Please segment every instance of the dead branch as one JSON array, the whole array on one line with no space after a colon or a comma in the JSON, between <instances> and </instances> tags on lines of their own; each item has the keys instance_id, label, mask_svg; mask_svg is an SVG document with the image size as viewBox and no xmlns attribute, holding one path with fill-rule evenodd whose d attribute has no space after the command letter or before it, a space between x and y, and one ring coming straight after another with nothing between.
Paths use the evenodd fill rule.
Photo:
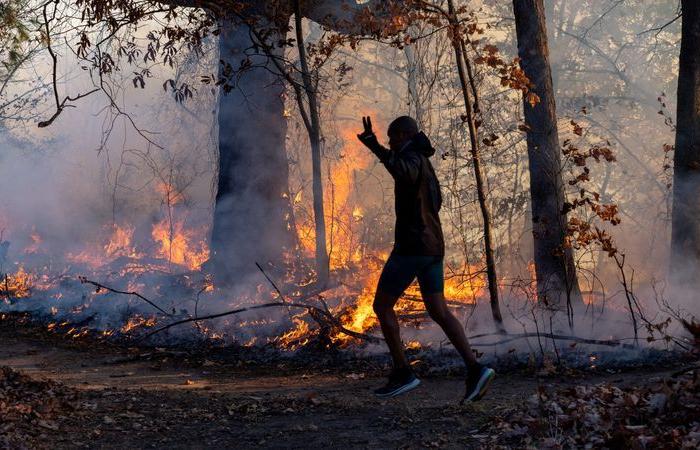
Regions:
<instances>
[{"instance_id":1,"label":"dead branch","mask_svg":"<svg viewBox=\"0 0 700 450\"><path fill-rule=\"evenodd\" d=\"M374 336L352 331L344 327L340 323L329 311L310 305L283 301L279 301L239 308L220 313L199 317L192 317L173 322L150 332L138 340L146 339L156 334L173 327L187 323L213 319L259 309L275 307L282 307L306 309L311 314L316 315L316 321L320 316L327 320L327 324L344 334L371 342L380 342L381 338Z\"/></svg>"},{"instance_id":2,"label":"dead branch","mask_svg":"<svg viewBox=\"0 0 700 450\"><path fill-rule=\"evenodd\" d=\"M174 313L169 313L167 312L152 301L137 292L133 291L123 291L109 287L94 281L89 280L83 276L79 276L78 278L81 284L90 284L96 287L98 292L103 289L107 291L119 294L135 296L144 301L162 313L167 316L172 317Z\"/></svg>"},{"instance_id":3,"label":"dead branch","mask_svg":"<svg viewBox=\"0 0 700 450\"><path fill-rule=\"evenodd\" d=\"M570 341L585 344L599 345L613 347L619 347L627 349L634 349L639 348L634 345L622 343L616 340L603 340L584 338L567 335L561 335L550 333L537 333L527 332L529 333L512 334L490 333L471 336L467 337L470 341L481 337L491 337L491 336L506 337L507 338L499 341L484 343L473 342L474 346L495 346L521 339L539 337L543 337L555 340L559 340Z\"/></svg>"},{"instance_id":4,"label":"dead branch","mask_svg":"<svg viewBox=\"0 0 700 450\"><path fill-rule=\"evenodd\" d=\"M633 302L639 310L639 306L633 293L630 284L627 280L626 273L624 269L625 259L625 253L618 257L618 254L614 254L614 259L619 270L621 277L621 282L623 286L626 299L627 299L629 311L630 313L633 325L634 331L635 342L637 342L638 336L638 331L637 322L633 307Z\"/></svg>"},{"instance_id":5,"label":"dead branch","mask_svg":"<svg viewBox=\"0 0 700 450\"><path fill-rule=\"evenodd\" d=\"M279 294L281 301L249 306L236 309L220 313L199 317L191 317L173 322L150 332L139 339L140 340L146 339L155 334L161 332L178 325L223 317L257 309L273 307L301 308L306 309L314 320L335 329L339 332L355 338L365 340L369 342L378 342L383 340L379 337L357 332L345 328L335 316L334 317L324 300L320 300L325 309L314 306L301 303L294 303L287 300L273 281L267 276L262 268L256 263L258 267ZM152 301L135 291L124 291L112 288L88 279L81 275L79 279L82 284L90 284L96 287L98 291L102 289L118 294L135 296L144 301L168 317L173 317L174 313L168 313Z\"/></svg>"},{"instance_id":6,"label":"dead branch","mask_svg":"<svg viewBox=\"0 0 700 450\"><path fill-rule=\"evenodd\" d=\"M56 10L54 7L53 15L50 20L47 13L48 5L52 2L46 2L43 7L43 16L46 36L45 34L47 49L52 60L52 82L54 98L56 106L56 109L54 113L49 119L38 123L39 128L50 126L66 107L72 106L65 103L69 102L73 102L77 100L90 95L98 91L98 88L93 89L88 92L80 94L74 97L69 96L65 96L63 100L59 100L57 76L57 57L52 47L50 33L49 23L55 18Z\"/></svg>"}]
</instances>

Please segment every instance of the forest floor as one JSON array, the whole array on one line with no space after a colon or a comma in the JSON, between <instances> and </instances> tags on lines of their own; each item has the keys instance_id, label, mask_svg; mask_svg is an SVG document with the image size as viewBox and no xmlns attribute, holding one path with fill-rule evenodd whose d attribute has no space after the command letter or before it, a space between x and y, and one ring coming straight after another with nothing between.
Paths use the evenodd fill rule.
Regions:
<instances>
[{"instance_id":1,"label":"forest floor","mask_svg":"<svg viewBox=\"0 0 700 450\"><path fill-rule=\"evenodd\" d=\"M412 393L389 400L378 400L371 391L383 383L382 370L365 365L321 368L276 363L247 365L243 360L208 359L205 355L159 349L126 348L93 342L75 342L63 337L38 332L34 327L24 328L11 321L0 321L0 367L6 367L0 374L0 448L306 448L484 448L502 443L503 424L536 393L604 384L625 388L663 379L690 362L626 370L534 372L520 370L499 374L483 401L463 406L457 404L463 393L463 380L446 374L423 376L423 384Z\"/></svg>"}]
</instances>

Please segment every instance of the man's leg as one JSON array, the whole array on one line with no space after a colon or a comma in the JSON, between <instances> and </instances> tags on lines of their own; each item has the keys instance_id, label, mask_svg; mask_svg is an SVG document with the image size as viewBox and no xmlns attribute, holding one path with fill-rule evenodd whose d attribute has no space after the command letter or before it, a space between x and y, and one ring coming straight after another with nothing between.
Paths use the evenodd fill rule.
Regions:
<instances>
[{"instance_id":1,"label":"man's leg","mask_svg":"<svg viewBox=\"0 0 700 450\"><path fill-rule=\"evenodd\" d=\"M375 390L375 395L381 398L387 398L404 393L417 387L420 382L411 369L405 355L400 336L400 330L398 320L393 308L403 292L415 277L415 272L407 258L392 254L386 264L379 279L373 307L374 311L378 318L385 340L390 351L394 367L385 386Z\"/></svg>"},{"instance_id":2,"label":"man's leg","mask_svg":"<svg viewBox=\"0 0 700 450\"><path fill-rule=\"evenodd\" d=\"M392 254L386 262L378 281L373 307L375 313L380 323L381 329L392 357L395 368L400 369L409 367L400 336L400 329L398 320L393 308L402 294L416 277L416 270L412 258L400 255Z\"/></svg>"},{"instance_id":3,"label":"man's leg","mask_svg":"<svg viewBox=\"0 0 700 450\"><path fill-rule=\"evenodd\" d=\"M466 390L462 401L476 401L483 397L495 375L495 370L478 363L472 351L463 328L461 324L448 308L444 295L444 286L443 263L442 258L437 258L431 263L426 265L417 275L426 309L431 317L443 330L463 359L467 367Z\"/></svg>"},{"instance_id":4,"label":"man's leg","mask_svg":"<svg viewBox=\"0 0 700 450\"><path fill-rule=\"evenodd\" d=\"M394 367L398 369L407 367L409 366L400 337L400 329L398 320L394 311L394 307L398 300L399 296L388 294L378 290L375 295L373 306L374 311L380 323L381 329L392 358Z\"/></svg>"},{"instance_id":5,"label":"man's leg","mask_svg":"<svg viewBox=\"0 0 700 450\"><path fill-rule=\"evenodd\" d=\"M450 341L460 354L468 368L478 367L479 365L470 346L463 328L460 322L451 312L447 306L445 298L443 293L436 293L432 294L422 294L426 309L431 317L442 329Z\"/></svg>"}]
</instances>

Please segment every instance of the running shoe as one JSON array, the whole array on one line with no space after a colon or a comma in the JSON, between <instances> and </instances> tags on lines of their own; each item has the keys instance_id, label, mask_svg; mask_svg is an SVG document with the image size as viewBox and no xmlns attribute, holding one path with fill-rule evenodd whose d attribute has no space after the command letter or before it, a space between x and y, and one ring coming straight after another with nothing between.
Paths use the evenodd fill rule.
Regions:
<instances>
[{"instance_id":1,"label":"running shoe","mask_svg":"<svg viewBox=\"0 0 700 450\"><path fill-rule=\"evenodd\" d=\"M386 385L374 391L375 395L380 398L388 398L396 396L409 391L420 385L420 380L418 379L410 368L393 369Z\"/></svg>"},{"instance_id":2,"label":"running shoe","mask_svg":"<svg viewBox=\"0 0 700 450\"><path fill-rule=\"evenodd\" d=\"M482 366L477 371L469 371L466 381L466 391L461 403L475 401L477 401L482 398L488 389L491 382L496 374L494 370L486 366Z\"/></svg>"}]
</instances>

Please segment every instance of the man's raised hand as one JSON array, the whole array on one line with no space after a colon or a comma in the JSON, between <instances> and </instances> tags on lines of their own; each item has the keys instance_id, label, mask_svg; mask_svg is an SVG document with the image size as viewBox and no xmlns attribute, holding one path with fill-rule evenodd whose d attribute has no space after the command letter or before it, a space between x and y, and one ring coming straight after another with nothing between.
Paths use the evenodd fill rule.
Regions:
<instances>
[{"instance_id":1,"label":"man's raised hand","mask_svg":"<svg viewBox=\"0 0 700 450\"><path fill-rule=\"evenodd\" d=\"M357 135L357 136L359 140L364 142L367 138L374 135L374 133L372 127L371 116L367 116L362 118L362 119L364 130L363 132Z\"/></svg>"}]
</instances>

